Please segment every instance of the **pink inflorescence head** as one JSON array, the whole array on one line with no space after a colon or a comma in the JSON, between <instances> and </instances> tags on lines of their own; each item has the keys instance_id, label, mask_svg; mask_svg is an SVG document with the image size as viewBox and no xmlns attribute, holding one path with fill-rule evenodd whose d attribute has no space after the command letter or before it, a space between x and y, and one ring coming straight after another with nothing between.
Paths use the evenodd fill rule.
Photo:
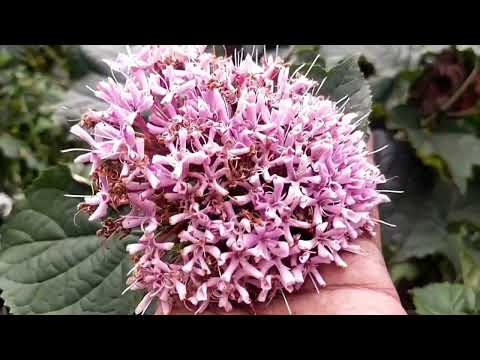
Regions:
<instances>
[{"instance_id":1,"label":"pink inflorescence head","mask_svg":"<svg viewBox=\"0 0 480 360\"><path fill-rule=\"evenodd\" d=\"M229 312L236 304L268 301L279 291L294 292L309 278L317 287L326 285L318 270L320 264L346 265L340 255L342 251L359 252L356 238L374 236L375 221L370 215L372 209L389 198L375 190L377 184L385 182L384 176L368 160L368 152L362 131L356 129L355 114L344 114L331 100L311 94L317 83L301 75L289 76L289 66L279 58L265 57L257 64L248 54L244 59L219 57L204 51L205 47L144 46L135 54L122 55L108 65L127 79L123 84L111 79L99 83L94 94L108 104L106 111L89 111L71 131L89 144L92 150L78 157L75 161L92 164L92 178L95 195L86 197L80 208L90 214L90 220L104 220L99 234L108 237L141 229L142 235L137 242L126 247L136 263L127 282L129 290L142 290L147 293L135 311L142 314L155 299L158 314L168 314L177 301L199 313L215 305Z\"/></svg>"}]
</instances>

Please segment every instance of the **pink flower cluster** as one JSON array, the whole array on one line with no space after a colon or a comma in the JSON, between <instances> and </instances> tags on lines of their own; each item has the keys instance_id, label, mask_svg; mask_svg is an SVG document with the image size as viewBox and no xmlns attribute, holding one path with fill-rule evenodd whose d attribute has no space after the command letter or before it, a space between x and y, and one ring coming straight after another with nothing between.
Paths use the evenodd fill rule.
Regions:
<instances>
[{"instance_id":1,"label":"pink flower cluster","mask_svg":"<svg viewBox=\"0 0 480 360\"><path fill-rule=\"evenodd\" d=\"M108 65L126 78L122 84L111 78L98 84L95 95L109 104L106 110L89 112L70 131L88 143L91 149L77 158L76 162L91 163L95 195L86 197L81 209L88 212L91 220L103 219L103 227L98 233L107 237L141 228L142 235L137 242L126 247L136 263L129 275L127 290L143 290L146 294L136 309L136 313L143 313L155 299L158 314L168 314L176 302L199 314L214 304L229 312L235 305L269 301L279 291L290 293L300 288L305 281L313 281L316 287L326 285L319 271L319 264L347 265L341 258L341 251L360 252L359 246L354 244L360 236L373 236L375 221L369 214L373 208L389 199L375 190L376 184L385 182L384 176L369 161L363 133L356 129L355 114L344 114L338 104L313 94L319 84L299 74L289 75L289 66L279 58L263 57L258 64L248 54L244 59L219 57L205 51L205 47L145 46L137 53L120 56Z\"/></svg>"}]
</instances>

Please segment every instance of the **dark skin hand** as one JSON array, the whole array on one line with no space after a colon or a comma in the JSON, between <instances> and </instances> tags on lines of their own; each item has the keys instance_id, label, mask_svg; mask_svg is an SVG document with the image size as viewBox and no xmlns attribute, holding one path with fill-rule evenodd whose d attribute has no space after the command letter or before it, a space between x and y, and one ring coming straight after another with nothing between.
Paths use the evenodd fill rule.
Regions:
<instances>
[{"instance_id":1,"label":"dark skin hand","mask_svg":"<svg viewBox=\"0 0 480 360\"><path fill-rule=\"evenodd\" d=\"M361 246L366 254L362 255L345 252L341 254L343 260L349 265L345 269L332 264L319 265L319 271L328 285L317 292L311 281L307 278L303 287L300 291L290 294L284 292L286 299L279 293L269 305L254 303L253 308L234 308L229 314L212 308L202 314L220 314L243 315L249 314L266 315L287 315L291 313L295 315L406 315L388 271L382 254L380 225L377 225L375 237L370 239L359 239L355 243ZM179 303L172 314L193 314ZM373 217L379 219L378 210L374 210ZM371 143L368 148L372 148Z\"/></svg>"}]
</instances>

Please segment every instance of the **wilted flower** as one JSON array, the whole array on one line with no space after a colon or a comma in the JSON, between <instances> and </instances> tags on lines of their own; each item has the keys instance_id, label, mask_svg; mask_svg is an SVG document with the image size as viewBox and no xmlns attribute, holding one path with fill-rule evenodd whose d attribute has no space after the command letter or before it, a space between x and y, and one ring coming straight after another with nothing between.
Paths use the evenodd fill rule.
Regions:
<instances>
[{"instance_id":1,"label":"wilted flower","mask_svg":"<svg viewBox=\"0 0 480 360\"><path fill-rule=\"evenodd\" d=\"M412 102L418 106L422 113L428 115L442 110L443 106L450 101L456 92L460 90L462 86L471 75L474 64L468 64L463 54L459 51L448 49L431 56L431 62L426 64L424 73L420 77L412 86L411 95ZM450 107L449 111L456 112L460 112L468 110L475 106L480 95L480 74L477 72L471 80L469 85L454 102Z\"/></svg>"},{"instance_id":2,"label":"wilted flower","mask_svg":"<svg viewBox=\"0 0 480 360\"><path fill-rule=\"evenodd\" d=\"M311 90L319 84L300 75L289 77L289 66L278 58L264 57L259 64L248 55L243 59L218 57L204 51L204 47L179 47L145 46L137 54L121 55L109 65L126 76L124 84L112 79L98 84L96 95L108 104L107 110L87 113L88 126L75 125L72 131L90 145L91 151L78 157L76 161L91 163L96 195L87 198L83 208L90 212L92 220L106 215L108 206L119 214L111 226L122 227L122 233L139 228L144 233L137 243L126 248L136 262L127 283L129 290L144 290L146 295L137 307L137 313L143 313L155 299L158 305L157 313L168 314L177 300L200 313L213 304L228 311L238 303L266 302L279 291L293 292L301 287L306 280L313 281L316 287L326 285L319 271L319 265L333 263L343 267L347 265L341 257L342 251L359 252L355 239L373 235L374 221L369 214L373 208L389 199L375 190L376 185L386 181L378 169L370 163L362 132L356 129L356 114L345 114L329 99L314 96Z\"/></svg>"}]
</instances>

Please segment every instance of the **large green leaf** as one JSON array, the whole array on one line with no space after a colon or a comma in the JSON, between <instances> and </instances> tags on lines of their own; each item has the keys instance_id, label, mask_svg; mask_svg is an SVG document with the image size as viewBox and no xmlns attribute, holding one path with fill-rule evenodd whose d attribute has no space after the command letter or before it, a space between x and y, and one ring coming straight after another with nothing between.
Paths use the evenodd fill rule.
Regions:
<instances>
[{"instance_id":1,"label":"large green leaf","mask_svg":"<svg viewBox=\"0 0 480 360\"><path fill-rule=\"evenodd\" d=\"M99 81L105 80L105 77L95 74L89 74L74 83L70 89L63 94L61 102L58 105L54 113L54 119L58 122L65 125L70 121L80 121L81 117L89 110L104 110L106 107L105 103L98 99L88 87L95 89Z\"/></svg>"},{"instance_id":2,"label":"large green leaf","mask_svg":"<svg viewBox=\"0 0 480 360\"><path fill-rule=\"evenodd\" d=\"M472 168L476 165L480 165L480 140L474 134L460 133L427 133L423 130L410 130L409 137L413 146L416 147L418 155L422 158L427 158L436 155L443 159L447 165L453 180L457 185L462 193L466 193L467 187L467 182L472 176Z\"/></svg>"},{"instance_id":3,"label":"large green leaf","mask_svg":"<svg viewBox=\"0 0 480 360\"><path fill-rule=\"evenodd\" d=\"M340 105L346 104L345 109L346 112L354 112L358 114L359 118L364 117L363 121L358 125L362 130L366 132L368 123L368 115L371 111L372 103L372 96L368 82L360 70L358 63L358 56L354 56L342 57L342 61L337 61L329 66L325 66L325 62L323 57L319 57L319 45L297 45L292 48L293 54L293 69L305 64L302 72L306 73L311 78L323 84L317 94L330 98L333 101L340 101ZM312 62L317 59L315 63Z\"/></svg>"},{"instance_id":4,"label":"large green leaf","mask_svg":"<svg viewBox=\"0 0 480 360\"><path fill-rule=\"evenodd\" d=\"M449 251L447 224L445 221L445 216L446 210L441 202L441 190L439 188L434 191L423 195L419 194L411 194L405 193L403 198L399 198L394 205L394 209L393 213L385 218L388 222L394 223L398 227L388 230L389 237L397 238L402 240L398 243L392 261L399 262L412 258L422 258L428 255L443 253L448 255Z\"/></svg>"},{"instance_id":5,"label":"large green leaf","mask_svg":"<svg viewBox=\"0 0 480 360\"><path fill-rule=\"evenodd\" d=\"M87 58L92 64L96 72L106 75L106 74L110 74L110 70L104 60L115 60L118 54L126 52L126 45L81 45L80 47L83 52Z\"/></svg>"},{"instance_id":6,"label":"large green leaf","mask_svg":"<svg viewBox=\"0 0 480 360\"><path fill-rule=\"evenodd\" d=\"M369 85L367 81L359 69L357 57L349 57L339 63L329 70L326 74L327 79L318 93L329 97L334 101L339 101L347 97L349 99L345 109L348 112L356 112L360 118L370 113L372 104L372 98ZM368 116L366 116L360 127L366 130L368 123Z\"/></svg>"},{"instance_id":7,"label":"large green leaf","mask_svg":"<svg viewBox=\"0 0 480 360\"><path fill-rule=\"evenodd\" d=\"M451 211L448 216L448 221L458 223L465 222L473 225L480 229L480 180L477 175L474 181L470 181L467 189L467 193L462 196L457 196L456 200Z\"/></svg>"},{"instance_id":8,"label":"large green leaf","mask_svg":"<svg viewBox=\"0 0 480 360\"><path fill-rule=\"evenodd\" d=\"M447 204L442 200L444 196L440 183L435 190L435 183L431 176L433 172L422 164L415 156L414 152L408 143L394 140L391 134L384 131L377 130L373 132L375 147L379 148L389 145L386 149L376 154L376 162L389 181L381 188L386 190L405 191L401 194L388 194L392 200L392 203L383 204L380 208L381 218L387 222L396 225L396 227L382 226L382 239L388 251L394 254L390 260L394 262L401 262L410 258L421 258L441 251L445 245L445 238L447 234L445 221L441 220L445 217Z\"/></svg>"},{"instance_id":9,"label":"large green leaf","mask_svg":"<svg viewBox=\"0 0 480 360\"><path fill-rule=\"evenodd\" d=\"M453 183L444 181L436 177L432 177L433 172L418 161L408 156L408 149L401 145L406 142L390 142L383 140L378 131L374 132L377 147L389 144L388 148L377 156L377 162L388 178L393 179L387 183L386 188L394 190L405 190L404 194L391 194L392 203L381 205L381 211L382 219L398 226L394 228L382 227L382 238L387 250L392 254L389 258L391 265L415 258L421 258L431 255L443 255L450 260L457 273L462 276L466 283L472 285L480 285L480 262L478 241L474 240L475 231L467 236L454 225L467 223L474 227L479 225L479 204L480 188L476 182L471 182L467 192L464 196Z\"/></svg>"},{"instance_id":10,"label":"large green leaf","mask_svg":"<svg viewBox=\"0 0 480 360\"><path fill-rule=\"evenodd\" d=\"M395 75L400 71L409 68L417 67L423 56L428 53L437 53L452 46L450 45L319 45L319 51L326 60L327 66L332 63L352 54L365 57L367 61L373 64L375 68L375 72L377 76L391 76ZM454 45L460 51L471 49L478 53L480 52L480 45Z\"/></svg>"},{"instance_id":11,"label":"large green leaf","mask_svg":"<svg viewBox=\"0 0 480 360\"><path fill-rule=\"evenodd\" d=\"M472 178L473 172L473 167L480 164L480 139L471 133L463 132L461 128L442 129L442 131L437 131L433 132L420 128L421 117L416 109L407 105L400 105L393 109L388 120L387 124L390 129L403 129L407 135L410 142L416 150L419 157L427 164L432 166L440 171L440 175L444 173L442 159L447 167L452 179L464 195L467 190L467 181Z\"/></svg>"},{"instance_id":12,"label":"large green leaf","mask_svg":"<svg viewBox=\"0 0 480 360\"><path fill-rule=\"evenodd\" d=\"M408 66L413 48L415 46L409 45L321 45L320 52L327 60L327 65L331 64L347 56L355 55L358 56L364 56L366 60L374 65L376 75L383 76L394 76L399 70Z\"/></svg>"},{"instance_id":13,"label":"large green leaf","mask_svg":"<svg viewBox=\"0 0 480 360\"><path fill-rule=\"evenodd\" d=\"M440 283L431 284L423 288L415 288L413 291L413 298L417 313L423 315L455 315L478 314L480 311L480 294L478 290L460 284Z\"/></svg>"},{"instance_id":14,"label":"large green leaf","mask_svg":"<svg viewBox=\"0 0 480 360\"><path fill-rule=\"evenodd\" d=\"M463 224L457 233L450 236L452 243L455 247L457 255L462 279L464 284L473 288L480 289L480 233L476 227Z\"/></svg>"},{"instance_id":15,"label":"large green leaf","mask_svg":"<svg viewBox=\"0 0 480 360\"><path fill-rule=\"evenodd\" d=\"M77 209L78 199L66 198L64 194L88 194L89 188L74 181L67 167L62 166L45 171L28 190L26 204L12 215L7 223L2 226L0 234L0 287L3 291L2 296L13 314L132 314L139 294L129 293L122 296L122 292L125 287L126 274L132 266L125 250L126 243L136 240L131 236L121 241L115 240L103 241L95 235L98 224L88 222L87 218L82 215L76 216L76 226L73 220Z\"/></svg>"},{"instance_id":16,"label":"large green leaf","mask_svg":"<svg viewBox=\"0 0 480 360\"><path fill-rule=\"evenodd\" d=\"M320 45L293 45L289 50L292 54L294 67L305 63L309 65L317 58L317 62L315 63L322 68L325 68L325 61L323 57L318 58L317 57L320 53Z\"/></svg>"},{"instance_id":17,"label":"large green leaf","mask_svg":"<svg viewBox=\"0 0 480 360\"><path fill-rule=\"evenodd\" d=\"M85 57L88 67L92 72L76 81L67 92L63 94L61 102L58 106L54 114L54 118L61 123L65 123L69 120L80 120L81 116L90 109L101 110L105 108L104 103L95 97L91 91L86 86L95 89L98 82L113 74L104 60L115 60L119 53L126 53L126 45L81 45L79 48L81 54ZM118 76L117 80L123 81L123 76ZM132 51L136 51L136 46L132 46Z\"/></svg>"}]
</instances>

